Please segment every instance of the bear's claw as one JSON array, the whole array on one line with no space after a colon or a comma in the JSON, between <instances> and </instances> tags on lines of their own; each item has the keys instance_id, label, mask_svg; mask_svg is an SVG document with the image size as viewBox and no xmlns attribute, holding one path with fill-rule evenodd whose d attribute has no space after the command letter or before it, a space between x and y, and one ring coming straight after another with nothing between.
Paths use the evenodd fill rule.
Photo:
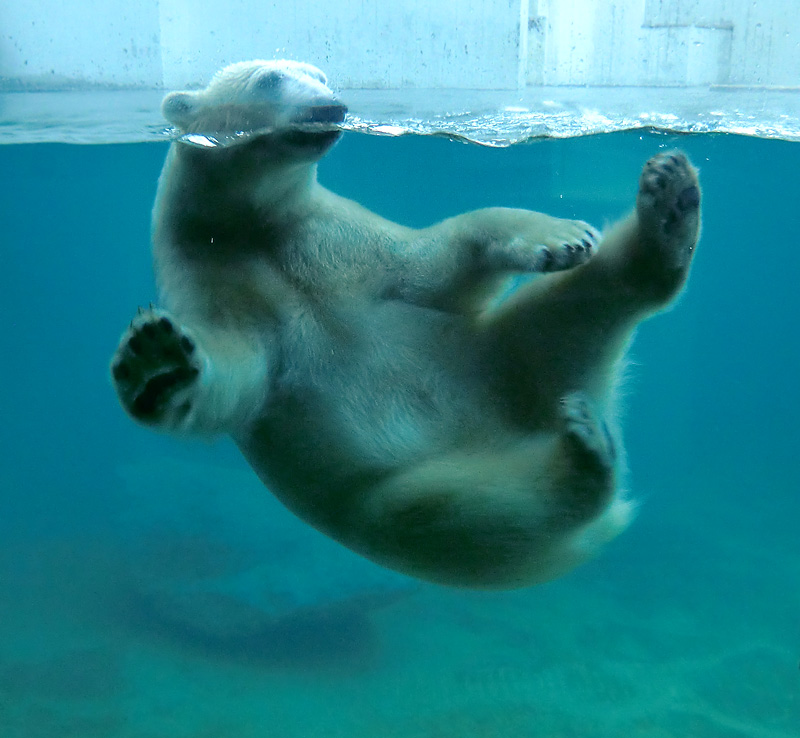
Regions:
<instances>
[{"instance_id":1,"label":"bear's claw","mask_svg":"<svg viewBox=\"0 0 800 738\"><path fill-rule=\"evenodd\" d=\"M575 235L568 240L553 244L549 243L540 245L536 251L536 263L532 271L545 273L570 269L589 260L596 249L599 238L599 233L589 226L581 229L576 229Z\"/></svg>"}]
</instances>

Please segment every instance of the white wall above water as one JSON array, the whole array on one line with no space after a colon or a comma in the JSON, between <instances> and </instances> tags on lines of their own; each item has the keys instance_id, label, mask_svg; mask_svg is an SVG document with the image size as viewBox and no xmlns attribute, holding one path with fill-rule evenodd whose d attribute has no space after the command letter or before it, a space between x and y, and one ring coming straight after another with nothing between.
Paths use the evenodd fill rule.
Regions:
<instances>
[{"instance_id":1,"label":"white wall above water","mask_svg":"<svg viewBox=\"0 0 800 738\"><path fill-rule=\"evenodd\" d=\"M19 93L111 90L148 91L202 86L219 67L241 59L285 57L311 61L327 71L335 87L345 90L478 90L514 93L492 99L506 107L526 107L533 93L543 100L542 87L642 87L643 113L672 116L653 91L664 88L784 90L774 109L794 116L800 91L800 14L797 0L463 0L147 0L104 0L95 3L41 0L7 1L0 8L0 93L0 139L8 139L9 125L25 127L20 115L58 116L57 105L68 104L67 96L19 100ZM741 97L716 97L711 106L732 114ZM455 111L437 103L439 93L428 93L428 109L445 118ZM476 112L471 95L463 95L458 115ZM160 124L155 94L148 126ZM751 100L741 108L759 117L758 102ZM117 94L120 115L131 103ZM393 99L402 107L406 98L396 92ZM593 96L602 112L603 94Z\"/></svg>"},{"instance_id":2,"label":"white wall above water","mask_svg":"<svg viewBox=\"0 0 800 738\"><path fill-rule=\"evenodd\" d=\"M60 0L6 2L0 10L0 81L5 89L59 89L100 85L128 88L175 88L201 85L223 64L249 58L291 57L310 61L328 70L341 88L429 88L513 89L527 85L681 85L720 84L800 87L800 24L797 0L473 0L225 0L111 0L65 3Z\"/></svg>"}]
</instances>

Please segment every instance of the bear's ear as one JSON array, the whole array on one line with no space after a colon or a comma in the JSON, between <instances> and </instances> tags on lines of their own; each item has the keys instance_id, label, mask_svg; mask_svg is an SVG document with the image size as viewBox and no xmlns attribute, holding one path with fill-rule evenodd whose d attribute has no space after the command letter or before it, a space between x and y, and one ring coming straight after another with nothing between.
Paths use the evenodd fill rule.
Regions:
<instances>
[{"instance_id":1,"label":"bear's ear","mask_svg":"<svg viewBox=\"0 0 800 738\"><path fill-rule=\"evenodd\" d=\"M167 95L162 104L162 115L171 123L180 128L185 128L193 119L196 106L195 94L190 92L174 92Z\"/></svg>"}]
</instances>

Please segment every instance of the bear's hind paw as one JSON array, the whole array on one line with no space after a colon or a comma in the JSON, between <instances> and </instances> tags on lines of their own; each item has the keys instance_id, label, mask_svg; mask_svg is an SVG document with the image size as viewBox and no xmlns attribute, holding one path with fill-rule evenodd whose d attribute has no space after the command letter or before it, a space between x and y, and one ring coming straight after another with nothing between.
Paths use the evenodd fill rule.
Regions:
<instances>
[{"instance_id":1,"label":"bear's hind paw","mask_svg":"<svg viewBox=\"0 0 800 738\"><path fill-rule=\"evenodd\" d=\"M121 403L128 413L138 421L151 425L170 427L179 427L192 408L191 390L195 385L202 369L196 343L166 312L152 308L147 310L140 309L129 329L123 336L112 360L111 368L112 380Z\"/></svg>"},{"instance_id":2,"label":"bear's hind paw","mask_svg":"<svg viewBox=\"0 0 800 738\"><path fill-rule=\"evenodd\" d=\"M576 460L583 466L594 467L603 472L612 470L616 460L616 452L613 440L606 424L595 412L590 402L583 393L575 392L561 399L561 413L564 424L564 437Z\"/></svg>"},{"instance_id":3,"label":"bear's hind paw","mask_svg":"<svg viewBox=\"0 0 800 738\"><path fill-rule=\"evenodd\" d=\"M687 267L693 254L699 231L699 216L701 197L697 174L686 156L678 150L659 153L646 162L641 175L637 203L637 212L643 233L653 239L668 258L671 266L678 269Z\"/></svg>"}]
</instances>

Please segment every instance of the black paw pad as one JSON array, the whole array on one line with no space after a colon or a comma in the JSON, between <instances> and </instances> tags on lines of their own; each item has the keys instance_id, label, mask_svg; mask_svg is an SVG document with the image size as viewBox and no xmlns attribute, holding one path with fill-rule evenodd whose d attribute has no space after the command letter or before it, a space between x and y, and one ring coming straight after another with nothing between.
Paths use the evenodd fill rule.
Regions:
<instances>
[{"instance_id":1,"label":"black paw pad","mask_svg":"<svg viewBox=\"0 0 800 738\"><path fill-rule=\"evenodd\" d=\"M143 353L144 349L143 343L139 335L134 335L129 339L128 343L128 347L131 352L135 355L139 356Z\"/></svg>"},{"instance_id":2,"label":"black paw pad","mask_svg":"<svg viewBox=\"0 0 800 738\"><path fill-rule=\"evenodd\" d=\"M693 185L683 190L678 196L676 206L680 212L685 212L699 208L700 196L699 188Z\"/></svg>"},{"instance_id":3,"label":"black paw pad","mask_svg":"<svg viewBox=\"0 0 800 738\"><path fill-rule=\"evenodd\" d=\"M121 362L116 364L112 368L112 374L115 380L122 381L129 378L131 373L129 368L127 364Z\"/></svg>"},{"instance_id":4,"label":"black paw pad","mask_svg":"<svg viewBox=\"0 0 800 738\"><path fill-rule=\"evenodd\" d=\"M174 320L153 308L146 310L140 308L130 328L121 341L111 365L111 375L121 402L128 412L139 420L149 423L169 422L174 423L182 420L191 410L191 398L185 396L201 374L202 358L195 358L201 349Z\"/></svg>"},{"instance_id":5,"label":"black paw pad","mask_svg":"<svg viewBox=\"0 0 800 738\"><path fill-rule=\"evenodd\" d=\"M158 414L161 408L174 392L192 382L198 376L199 372L195 367L178 367L170 371L159 374L149 379L141 393L136 396L133 403L133 407L138 417L146 419Z\"/></svg>"},{"instance_id":6,"label":"black paw pad","mask_svg":"<svg viewBox=\"0 0 800 738\"><path fill-rule=\"evenodd\" d=\"M195 343L185 335L181 337L180 342L181 347L187 356L192 354L195 349Z\"/></svg>"}]
</instances>

